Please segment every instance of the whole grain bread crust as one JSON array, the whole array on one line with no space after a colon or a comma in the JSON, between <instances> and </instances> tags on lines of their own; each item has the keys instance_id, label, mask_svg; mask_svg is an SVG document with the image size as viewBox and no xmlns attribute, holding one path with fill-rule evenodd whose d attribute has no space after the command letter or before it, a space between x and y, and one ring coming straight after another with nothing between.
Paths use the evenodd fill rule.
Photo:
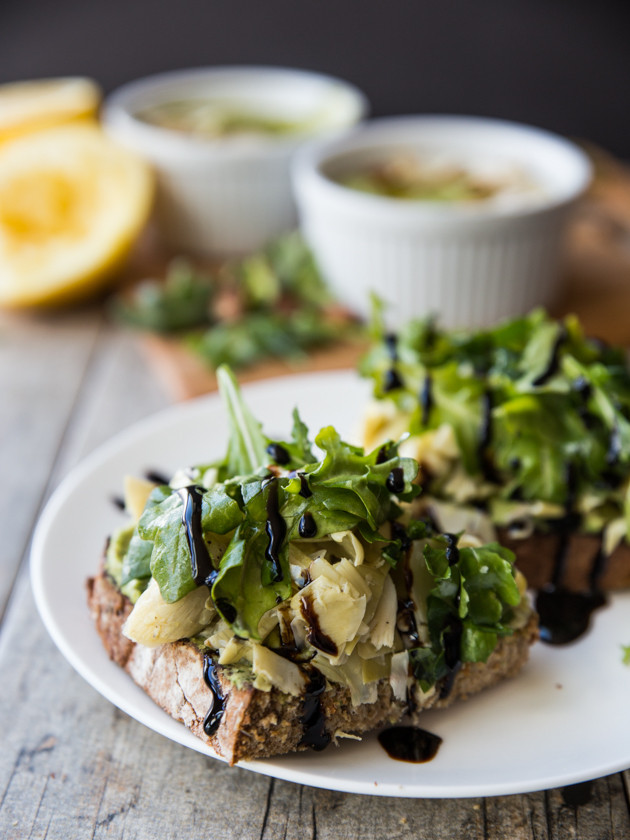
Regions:
<instances>
[{"instance_id":1,"label":"whole grain bread crust","mask_svg":"<svg viewBox=\"0 0 630 840\"><path fill-rule=\"evenodd\" d=\"M304 732L302 699L284 694L276 689L261 692L250 685L235 686L218 666L217 673L224 698L224 712L216 733L209 738L204 732L203 721L214 698L203 678L203 655L197 646L186 640L151 648L136 644L122 635L122 627L132 608L131 602L122 595L108 576L102 573L87 581L88 604L97 630L109 657L127 672L163 710L181 722L231 764L242 760L274 756L305 748L301 744ZM437 692L415 697L416 712L435 706L441 708L515 675L527 661L530 646L537 637L537 620L533 613L528 624L511 636L502 638L486 663L465 663L457 673L448 696L441 698ZM378 685L377 702L354 707L347 688L330 685L321 697L326 730L333 740L341 733L358 735L399 721L407 711L407 704L396 700L388 680L382 680Z\"/></svg>"}]
</instances>

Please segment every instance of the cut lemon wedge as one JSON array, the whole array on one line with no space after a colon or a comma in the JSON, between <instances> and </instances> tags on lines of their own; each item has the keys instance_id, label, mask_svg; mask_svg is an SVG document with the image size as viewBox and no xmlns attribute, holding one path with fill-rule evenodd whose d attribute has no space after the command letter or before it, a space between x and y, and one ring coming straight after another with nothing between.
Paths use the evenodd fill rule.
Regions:
<instances>
[{"instance_id":1,"label":"cut lemon wedge","mask_svg":"<svg viewBox=\"0 0 630 840\"><path fill-rule=\"evenodd\" d=\"M95 117L101 100L101 91L97 84L89 79L78 77L73 77L16 82L0 85L0 143L30 132L81 119Z\"/></svg>"},{"instance_id":2,"label":"cut lemon wedge","mask_svg":"<svg viewBox=\"0 0 630 840\"><path fill-rule=\"evenodd\" d=\"M153 190L152 173L144 162L108 139L97 126L74 124L29 134L0 147L0 306L31 306L69 303L85 297L103 287L109 277L127 255L148 217Z\"/></svg>"}]
</instances>

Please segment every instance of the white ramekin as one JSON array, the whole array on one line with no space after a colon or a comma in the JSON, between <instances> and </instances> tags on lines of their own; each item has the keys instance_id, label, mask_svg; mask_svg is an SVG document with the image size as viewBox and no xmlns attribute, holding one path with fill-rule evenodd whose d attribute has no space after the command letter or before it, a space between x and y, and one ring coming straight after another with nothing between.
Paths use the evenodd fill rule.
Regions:
<instances>
[{"instance_id":1,"label":"white ramekin","mask_svg":"<svg viewBox=\"0 0 630 840\"><path fill-rule=\"evenodd\" d=\"M312 143L300 150L293 164L293 180L302 229L332 289L341 300L363 316L369 315L371 291L385 301L387 320L393 327L413 317L436 315L445 326L480 326L524 313L536 305L549 305L558 291L559 261L563 232L573 205L588 185L591 175L590 162L578 147L560 137L532 127L486 118L450 116L408 116L367 121L342 137ZM470 205L404 200L368 194L341 185L333 180L357 165L381 161L403 150L431 157L437 153L465 164L494 161L515 165L541 187L542 194L534 201L504 205L490 201Z\"/></svg>"},{"instance_id":2,"label":"white ramekin","mask_svg":"<svg viewBox=\"0 0 630 840\"><path fill-rule=\"evenodd\" d=\"M348 83L323 75L305 71L272 67L212 67L164 73L129 83L108 96L103 111L105 129L117 140L145 157L155 167L158 184L155 218L168 245L176 249L214 256L237 255L253 251L281 232L295 225L297 220L290 179L290 162L298 147L316 135L327 135L350 128L367 113L367 100L361 92ZM152 125L138 118L138 113L147 108L176 98L193 98L197 96L215 98L287 120L314 120L308 132L281 137L203 139Z\"/></svg>"}]
</instances>

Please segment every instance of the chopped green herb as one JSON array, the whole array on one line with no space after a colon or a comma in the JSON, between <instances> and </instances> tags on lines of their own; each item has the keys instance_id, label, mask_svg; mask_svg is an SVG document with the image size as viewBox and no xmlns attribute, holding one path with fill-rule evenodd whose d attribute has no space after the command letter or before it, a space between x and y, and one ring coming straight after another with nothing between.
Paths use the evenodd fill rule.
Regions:
<instances>
[{"instance_id":1,"label":"chopped green herb","mask_svg":"<svg viewBox=\"0 0 630 840\"><path fill-rule=\"evenodd\" d=\"M361 334L360 327L348 315L336 320L328 315L334 302L324 282L311 253L298 233L291 233L273 242L263 251L241 260L228 262L211 275L194 268L189 262L179 259L170 264L165 281L146 280L129 292L116 296L112 303L112 313L119 322L138 328L177 337L213 370L225 363L236 370L266 359L277 358L293 361L302 359L310 349Z\"/></svg>"}]
</instances>

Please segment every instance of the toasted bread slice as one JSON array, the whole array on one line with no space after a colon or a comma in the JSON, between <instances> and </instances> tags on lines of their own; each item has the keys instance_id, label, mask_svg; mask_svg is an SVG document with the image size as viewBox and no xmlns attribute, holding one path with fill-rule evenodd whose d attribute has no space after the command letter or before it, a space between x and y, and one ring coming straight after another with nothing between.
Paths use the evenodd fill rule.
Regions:
<instances>
[{"instance_id":1,"label":"toasted bread slice","mask_svg":"<svg viewBox=\"0 0 630 840\"><path fill-rule=\"evenodd\" d=\"M185 725L230 764L249 759L269 757L307 748L303 742L305 730L304 698L285 694L275 688L268 691L258 690L247 684L236 687L221 667L217 667L217 675L224 700L223 714L216 732L208 738L202 723L215 698L203 678L204 653L187 639L150 649L129 640L122 634L122 627L132 608L131 603L104 572L87 581L88 604L98 632L109 657L126 671L141 688L171 716ZM537 637L537 619L533 612L527 624L512 635L500 639L486 663L466 663L458 671L448 695L442 698L437 690L424 696L419 691L412 699L415 714L425 709L446 707L459 698L465 698L518 673L528 659L529 647ZM353 707L348 689L328 684L321 697L321 712L325 733L334 741L343 734L357 736L399 721L408 712L408 704L396 699L389 680L380 680L376 702Z\"/></svg>"},{"instance_id":2,"label":"toasted bread slice","mask_svg":"<svg viewBox=\"0 0 630 840\"><path fill-rule=\"evenodd\" d=\"M630 547L627 542L621 542L608 557L602 558L600 554L602 541L600 537L577 532L570 535L562 562L561 583L566 588L575 591L587 591L594 586L604 591L630 588ZM498 529L498 541L515 553L515 565L523 573L532 589L539 589L554 579L561 537L557 534L548 534L535 531L527 538L517 539L510 536L507 529Z\"/></svg>"}]
</instances>

